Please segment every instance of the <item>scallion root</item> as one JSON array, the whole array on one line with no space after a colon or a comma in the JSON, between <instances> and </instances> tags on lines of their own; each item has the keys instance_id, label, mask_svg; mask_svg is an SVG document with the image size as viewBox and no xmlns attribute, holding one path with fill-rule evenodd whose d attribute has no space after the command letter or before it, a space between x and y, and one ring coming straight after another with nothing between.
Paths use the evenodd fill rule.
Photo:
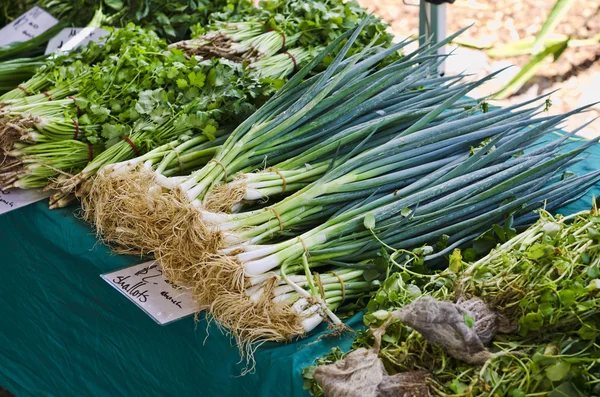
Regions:
<instances>
[{"instance_id":1,"label":"scallion root","mask_svg":"<svg viewBox=\"0 0 600 397\"><path fill-rule=\"evenodd\" d=\"M232 182L216 186L207 195L203 204L205 210L220 213L231 213L235 205L240 203L245 197L247 185L243 179L239 179Z\"/></svg>"}]
</instances>

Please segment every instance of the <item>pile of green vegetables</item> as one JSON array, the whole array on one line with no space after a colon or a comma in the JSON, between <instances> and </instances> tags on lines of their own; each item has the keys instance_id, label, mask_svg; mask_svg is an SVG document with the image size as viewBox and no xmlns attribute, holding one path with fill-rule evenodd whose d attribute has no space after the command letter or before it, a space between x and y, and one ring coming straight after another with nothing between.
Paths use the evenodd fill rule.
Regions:
<instances>
[{"instance_id":1,"label":"pile of green vegetables","mask_svg":"<svg viewBox=\"0 0 600 397\"><path fill-rule=\"evenodd\" d=\"M167 2L146 0L142 1L100 0L88 0L72 1L39 0L3 3L0 26L4 26L34 6L40 7L59 20L58 24L39 35L25 42L15 42L0 47L0 93L4 93L32 76L48 57L44 55L48 41L66 27L124 27L132 22L170 41L176 41L188 38L192 27L200 25L204 26L216 20L234 21L249 17L255 13L256 9L250 1L243 0L235 1L171 1Z\"/></svg>"},{"instance_id":2,"label":"pile of green vegetables","mask_svg":"<svg viewBox=\"0 0 600 397\"><path fill-rule=\"evenodd\" d=\"M244 0L219 0L215 1L197 0L172 1L140 0L79 0L75 1L55 0L28 0L16 2L5 2L0 13L0 26L6 25L34 6L38 6L59 20L58 24L42 34L26 42L14 43L0 48L0 60L17 57L35 56L43 54L48 40L66 27L99 27L104 26L123 27L132 22L157 34L171 41L183 40L189 37L191 27L197 24L205 25L214 20L232 21L245 13L251 13L255 9L252 2Z\"/></svg>"},{"instance_id":3,"label":"pile of green vegetables","mask_svg":"<svg viewBox=\"0 0 600 397\"><path fill-rule=\"evenodd\" d=\"M173 282L191 288L194 300L210 308L210 314L239 340L241 350L251 355L255 346L266 341L286 341L305 334L324 321L339 329L344 327L335 312L375 292L386 278L386 268L377 257L439 241L434 249L421 252L431 262L511 216L520 227L532 223L531 211L545 205L551 211L579 197L600 179L598 172L580 176L562 175L594 141L566 149L566 139L574 133L551 141L539 141L570 115L543 117L544 98L507 108L490 110L483 100L464 99L466 94L489 78L473 83L462 82L462 75L438 77L436 68L445 57L436 55L438 45L426 45L390 63L386 58L407 45L408 40L387 48L377 45L377 37L366 47L353 48L369 21L365 18L360 25L337 38L286 83L274 96L230 133L209 162L181 177L170 177L145 157L103 167L83 201L85 218L95 225L100 236L123 251L154 255L160 261L165 275ZM333 57L327 68L318 73L317 67L327 57Z\"/></svg>"},{"instance_id":4,"label":"pile of green vegetables","mask_svg":"<svg viewBox=\"0 0 600 397\"><path fill-rule=\"evenodd\" d=\"M265 0L257 8L248 0L197 1L193 0L164 2L158 1L84 0L72 2L40 0L25 4L21 2L10 7L4 6L4 18L6 23L34 5L41 7L60 20L59 24L40 35L26 42L9 44L0 48L0 93L12 88L22 81L32 76L40 66L47 41L67 26L84 27L124 27L131 22L164 38L170 43L191 48L201 47L199 52L210 57L223 57L238 61L242 59L237 53L261 55L243 58L256 63L253 68L265 71L264 76L282 78L295 71L324 46L365 16L365 11L355 1L345 2L338 0L325 3L319 0L302 1ZM392 37L385 32L387 25L378 20L374 19L362 35L361 41L364 46L374 37L379 35L379 44L388 45ZM181 40L189 39L190 33L195 40L182 45ZM234 46L235 50L225 49L221 46ZM266 54L274 57L260 61Z\"/></svg>"},{"instance_id":5,"label":"pile of green vegetables","mask_svg":"<svg viewBox=\"0 0 600 397\"><path fill-rule=\"evenodd\" d=\"M325 45L345 31L345 26L358 18L366 18L365 11L350 3L341 8L345 16L337 28L331 28L329 36L308 49L300 48L301 55L291 55L295 48L280 54L252 56L252 64L243 59L207 54L201 48L212 48L211 40L199 39L183 41L170 45L150 31L131 25L113 32L104 45L91 44L69 54L60 54L47 59L36 75L0 97L0 141L7 158L0 168L0 184L3 189L55 188L60 191L51 199L51 208L63 206L72 200L74 190L84 195L91 179L102 166L147 154L166 175L173 176L204 164L230 131L284 84L285 80L316 55L321 45ZM268 3L275 11L241 8L237 13L238 18L255 21L278 17L278 2ZM384 25L378 19L371 19L369 26L374 26L372 38L384 45L390 41L391 35L378 35ZM212 25L206 28L193 27L196 34L219 35L221 25ZM303 21L322 19L323 15L307 15ZM328 5L337 11L343 2L337 1ZM23 69L24 63L13 61L12 67ZM259 46L264 38L260 36L253 44ZM363 40L369 40L369 33L363 33ZM286 2L291 8L297 2ZM391 59L396 59L397 55L389 53ZM276 51L288 50L286 45Z\"/></svg>"},{"instance_id":6,"label":"pile of green vegetables","mask_svg":"<svg viewBox=\"0 0 600 397\"><path fill-rule=\"evenodd\" d=\"M403 252L410 255L402 266L418 257L429 265L509 217L521 228L536 221L530 214L544 205L550 212L576 199L600 180L600 171L578 176L564 173L595 140L571 147L566 142L577 130L554 140L541 140L568 117L586 108L557 116L546 116L543 97L503 109L490 109L484 99L470 99L465 95L494 76L466 83L463 75L439 77L437 70L446 57L436 51L461 32L436 45L428 43L399 57L412 40L392 45L380 21L369 16L352 2L266 2L239 20L194 27L194 38L172 44L132 24L113 33L101 47L92 43L84 49L50 58L34 77L0 98L0 144L7 157L0 166L0 188L51 188L58 192L51 198L51 207L65 206L77 194L82 200L84 218L95 226L99 236L121 252L155 256L169 281L190 288L194 300L207 308L216 321L237 338L241 352L250 356L257 346L268 341L287 341L306 334L325 321L338 331L344 327L336 312L361 307L361 302L394 279L386 263Z\"/></svg>"},{"instance_id":7,"label":"pile of green vegetables","mask_svg":"<svg viewBox=\"0 0 600 397\"><path fill-rule=\"evenodd\" d=\"M467 262L463 257L475 257L472 249L462 252L457 249L450 255L448 269L433 274L424 267L423 256L416 252L396 251L389 258L390 274L368 304L364 320L370 330L360 331L352 347L372 349L377 344L377 353L386 371L390 375L424 370L427 375L422 382L430 395L449 396L509 396L514 397L546 395L550 397L567 396L600 396L600 349L596 341L600 319L598 305L600 281L600 214L595 201L592 210L568 216L553 216L547 211L539 210L539 221L517 236L512 228L506 228L514 236L477 261ZM419 326L403 320L402 310L427 296L441 302L459 302L478 297L499 320L484 347L487 356L476 365L467 363L441 342L436 343L419 332ZM306 385L315 396L323 395L323 390L315 380L327 384L327 374L321 375L315 366L305 369ZM461 311L463 325L478 331L483 319L472 308ZM334 364L346 356L336 349L332 354L319 360L319 365ZM325 386L329 396L340 395ZM354 376L359 376L361 369L355 368ZM342 395L353 396L352 391Z\"/></svg>"},{"instance_id":8,"label":"pile of green vegetables","mask_svg":"<svg viewBox=\"0 0 600 397\"><path fill-rule=\"evenodd\" d=\"M3 103L1 123L3 149L9 158L2 166L2 188L44 188L57 176L65 177L75 188L104 164L129 158L168 143L173 145L197 136L196 143L216 142L217 136L225 134L227 124L244 118L270 94L271 86L261 84L258 78L238 64L222 59L201 59L186 56L182 51L168 48L165 42L152 33L130 25L114 33L102 48L92 44L82 51L75 54L51 59L35 77L1 97ZM84 170L76 180L70 180L69 173Z\"/></svg>"}]
</instances>

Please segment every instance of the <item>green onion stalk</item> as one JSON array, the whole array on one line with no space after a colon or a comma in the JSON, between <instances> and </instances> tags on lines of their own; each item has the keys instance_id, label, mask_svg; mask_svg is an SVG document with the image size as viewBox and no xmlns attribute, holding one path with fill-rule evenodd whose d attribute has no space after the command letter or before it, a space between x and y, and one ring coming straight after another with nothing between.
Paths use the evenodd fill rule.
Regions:
<instances>
[{"instance_id":1,"label":"green onion stalk","mask_svg":"<svg viewBox=\"0 0 600 397\"><path fill-rule=\"evenodd\" d=\"M460 201L445 200L462 213L471 214L474 207L469 207L479 200L491 199L514 187L517 183L537 181L551 172L556 172L568 164L595 141L591 141L578 148L559 155L560 143L552 142L523 156L513 157L516 148L520 151L528 147L524 143L542 135L558 124L570 114L540 119L520 121L506 117L503 112L512 110L507 108L461 120L455 120L425 129L417 133L402 135L381 146L364 152L341 165L307 188L277 204L276 207L284 204L293 197L297 200L305 194L312 200L320 203L315 194L330 194L338 200L339 194L379 188L404 174L392 173L402 155L402 146L417 140L421 145L428 139L432 139L434 143L463 134L462 139L468 138L469 133L475 132L485 139L494 138L483 149L471 155L470 150L451 159L446 167L431 171L426 168L422 170L425 177L400 189L393 189L393 194L384 196L364 205L364 209L373 208L372 213L381 229L378 235L389 245L406 240L405 230L394 228L398 221L390 218L408 208L419 205L416 213L435 210L441 213L439 206L443 203L426 203L439 195L441 187L446 189L445 193L457 198L465 197ZM352 222L357 222L366 215L356 208L337 215L342 219L350 219L357 215ZM533 128L521 128L540 121L544 122ZM221 228L225 230L235 225L220 224ZM469 181L470 185L460 189L464 181ZM254 212L250 217L265 215ZM368 231L364 231L365 238L370 239ZM380 160L382 152L389 156ZM307 202L300 202L306 211ZM403 207L394 201L408 204ZM526 117L531 112L521 111ZM429 222L433 216L423 218ZM520 189L529 185L519 184ZM442 187L432 186L434 182ZM406 220L409 227L411 218ZM556 155L551 160L549 154Z\"/></svg>"},{"instance_id":2,"label":"green onion stalk","mask_svg":"<svg viewBox=\"0 0 600 397\"><path fill-rule=\"evenodd\" d=\"M26 81L33 77L36 73L45 63L45 57L41 56L42 57L30 58L20 58L9 61L0 62L0 95L12 90L23 81Z\"/></svg>"},{"instance_id":3,"label":"green onion stalk","mask_svg":"<svg viewBox=\"0 0 600 397\"><path fill-rule=\"evenodd\" d=\"M269 245L243 244L232 247L202 267L204 283L198 294L211 303L211 312L215 318L231 330L241 341L242 345L256 341L261 330L253 330L244 323L251 316L243 302L247 300L244 290L273 271L303 261L350 261L372 257L383 248L394 250L414 248L440 238L444 234L451 236L449 244L482 232L514 212L516 217L523 215L522 205L529 209L541 206L545 199L554 209L585 191L600 179L598 172L572 179L548 181L548 176L561 171L575 162L574 158L595 141L563 154L558 153L561 147L553 142L526 155L513 158L510 150L527 148L516 143L525 141L533 135L544 133L561 120L550 117L545 123L514 136L500 132L482 152L487 154L452 157L442 168L418 177L414 182L391 192L356 201L312 230L285 241ZM373 186L368 179L349 173L340 178L340 185L329 185L327 191L338 202L339 196L332 186L344 186L339 192L357 191L350 188L355 181L360 181L360 190ZM375 163L367 151L338 168L349 167L357 159L369 159L363 165ZM432 219L416 220L417 215L443 210L445 214ZM389 183L407 172L402 170L375 177L372 182L390 176ZM255 312L256 317L248 321L256 324L272 314L263 308L261 313ZM312 216L311 212L303 202L300 216ZM447 207L455 202L462 209L447 213ZM244 309L245 316L234 312L236 306ZM329 177L325 176L312 186L317 187ZM285 224L286 219L280 214L276 221ZM461 129L452 122L448 122L450 129ZM506 203L508 189L513 200ZM275 305L273 311L288 310ZM265 333L272 341L271 331ZM332 317L333 323L339 323L338 319ZM335 168L329 175L335 175ZM473 121L466 119L473 126Z\"/></svg>"},{"instance_id":4,"label":"green onion stalk","mask_svg":"<svg viewBox=\"0 0 600 397\"><path fill-rule=\"evenodd\" d=\"M331 264L324 263L316 265L325 268L322 273L308 271L308 267L302 265L287 267L278 272L276 277L271 277L247 291L247 298L245 302L248 318L241 320L249 334L253 334L257 337L252 340L255 344L247 344L245 351L241 352L249 357L257 346L268 341L281 341L281 334L286 335L290 339L311 331L322 323L324 313L328 313L334 317L333 312L351 302L355 302L360 299L368 299L380 285L378 280L367 281L364 276L364 271L360 266L368 268L369 264L358 264L353 268L331 266ZM254 312L262 308L269 310L272 317L273 325L263 322L252 322ZM272 306L288 308L288 310L272 310ZM237 312L237 307L229 307L232 311ZM341 323L333 323L339 327ZM299 323L298 318L303 319ZM251 370L251 366L245 370Z\"/></svg>"},{"instance_id":5,"label":"green onion stalk","mask_svg":"<svg viewBox=\"0 0 600 397\"><path fill-rule=\"evenodd\" d=\"M235 256L244 266L248 275L262 274L280 266L284 262L300 256L309 249L314 258L336 258L341 260L367 253L370 246L378 250L382 245L397 248L423 243L429 238L454 232L457 237L476 233L486 219L498 219L518 205L536 199L543 193L553 200L561 193L569 192L566 186L574 182L565 180L540 188L540 178L545 178L547 172L556 172L571 164L570 160L588 146L583 147L564 154L549 152L557 155L554 161L545 159L547 153L515 159L465 174L434 186L401 196L422 182L430 183L432 173L410 185L343 213L332 218L314 230L300 235L302 242L291 240L266 247L240 246L235 249L248 251ZM444 227L444 217L422 220L415 217L425 210L439 210L447 206L451 199L465 202L454 215L454 224ZM527 194L509 203L498 202L498 198L491 196L492 192L499 193L501 189L492 188L496 184L514 194ZM365 228L363 223L378 222L376 243L370 235L374 228ZM575 192L581 193L595 181L592 174ZM332 241L341 231L348 234ZM459 188L466 181L471 182L470 186ZM432 201L412 210L423 201ZM444 197L439 196L441 189L446 189ZM341 226L335 223L339 220L345 220ZM530 182L518 186L521 181ZM331 234L321 232L330 229Z\"/></svg>"},{"instance_id":6,"label":"green onion stalk","mask_svg":"<svg viewBox=\"0 0 600 397\"><path fill-rule=\"evenodd\" d=\"M513 396L540 395L561 392L567 395L598 395L598 356L600 350L595 342L598 325L598 280L600 261L597 228L598 211L595 202L591 210L567 216L553 216L546 210L540 210L537 222L522 233L513 237L476 262L468 263L462 258L468 251L455 250L450 257L448 269L433 275L423 274L406 257L414 258L413 254L397 251L390 258L392 272L369 304L364 320L368 326L386 330L378 354L390 374L423 369L430 373L430 388L434 395L446 396L487 394ZM453 357L448 352L396 318L393 310L404 307L425 295L440 301L456 302L466 299L478 298L508 325L502 334L496 330L488 346L490 358L481 365L470 365ZM370 347L376 342L371 331L361 331L353 347ZM323 392L319 387L312 385L316 396Z\"/></svg>"},{"instance_id":7,"label":"green onion stalk","mask_svg":"<svg viewBox=\"0 0 600 397\"><path fill-rule=\"evenodd\" d=\"M199 203L210 189L227 173L232 176L238 169L230 169L229 165L233 164L240 169L246 168L239 157L243 152L244 160L261 164L268 149L274 151L288 143L287 149L293 148L290 143L305 143L308 138L316 136L322 138L323 126L339 117L343 116L349 105L357 106L356 102L358 97L352 97L353 92L365 100L376 97L373 101L390 98L385 95L393 95L408 87L399 81L397 77L404 77L415 63L422 62L430 53L430 49L422 50L422 55L416 52L403 58L384 70L374 73L365 80L363 73L408 43L404 42L361 59L371 48L365 48L359 55L349 58L344 64L342 61L360 30L355 30L353 36L344 47L330 68L315 78L307 81L301 92L297 77L302 77L310 72L334 47L329 47L296 75L292 84L287 85L282 94L263 107L259 113L239 126L215 159L221 163L204 168L190 177L182 187L189 199ZM431 72L431 64L425 64L424 71ZM372 87L365 87L367 82L376 84ZM306 126L299 124L310 122L314 122ZM384 88L389 88L383 93L379 92Z\"/></svg>"},{"instance_id":8,"label":"green onion stalk","mask_svg":"<svg viewBox=\"0 0 600 397\"><path fill-rule=\"evenodd\" d=\"M399 123L392 129L395 133L384 137L381 141L373 140L374 145L366 144L358 149L366 149L362 154L354 153L354 157L347 156L337 163L339 167L343 166L370 151L373 158L381 157L379 149L386 145L397 148L398 152L395 156L379 160L375 167L365 166L354 174L350 173L330 181L322 166L314 170L320 179L270 207L269 210L279 215L277 220L264 209L231 215L212 213L203 210L201 214L205 221L222 231L230 233L231 244L258 244L267 240L281 224L287 227L309 219L307 216L297 217L297 210L307 211L314 206L314 211L321 214L327 207L332 210L358 199L364 199L374 194L398 190L402 183L407 186L417 177L427 175L446 165L450 166L469 152L471 146L503 130L517 131L517 127L531 124L531 120L522 120L534 111L528 110L507 117L512 109L505 109L485 115L467 117L454 120L442 112L439 105L429 109L425 108L421 114L410 107L400 114L416 114L417 124L412 119L405 128ZM362 133L371 139L375 127L397 119L393 113L379 118ZM428 128L420 131L417 123L428 116L439 121ZM312 150L297 157L302 161L291 160L299 165L310 156L314 156L316 151ZM345 137L350 135L348 130L341 129L340 136ZM462 95L465 87L457 87L457 93ZM460 109L459 114L471 112ZM491 126L495 121L496 125L487 129L482 127ZM439 134L444 127L446 134ZM334 199L323 196L331 195ZM282 222L288 218L290 222ZM448 108L449 104L441 105ZM431 114L439 111L438 115Z\"/></svg>"},{"instance_id":9,"label":"green onion stalk","mask_svg":"<svg viewBox=\"0 0 600 397\"><path fill-rule=\"evenodd\" d=\"M35 145L15 144L15 148L7 153L0 176L0 185L4 191L14 188L25 189L38 189L47 187L49 179L59 174L71 172L75 169L83 167L103 150L103 145L87 143L76 140L70 139L65 141L40 143Z\"/></svg>"},{"instance_id":10,"label":"green onion stalk","mask_svg":"<svg viewBox=\"0 0 600 397\"><path fill-rule=\"evenodd\" d=\"M314 57L318 53L322 51L323 47L317 47L311 51L300 47L290 49L284 53L270 56L266 56L257 61L253 62L249 67L256 69L262 77L268 77L276 79L284 79L289 75L296 72L300 68L305 65L307 61Z\"/></svg>"},{"instance_id":11,"label":"green onion stalk","mask_svg":"<svg viewBox=\"0 0 600 397\"><path fill-rule=\"evenodd\" d=\"M151 203L150 208L168 205L165 220L149 217L145 210L143 218L168 230L164 232L152 226L149 234L156 236L155 251L170 277L167 246L172 233L174 220L184 235L179 241L204 245L191 256L176 243L169 247L171 258L184 256L199 277L193 280L198 287L195 291L202 301L212 304L213 314L225 324L228 320L220 310L226 310L229 316L235 311L237 294L243 295L246 287L245 276L261 276L285 263L296 260L319 247L323 248L343 231L363 233L365 214L375 208L374 221L382 222L391 237L399 238L393 233L395 224L386 221L398 223L398 216L405 208L436 199L431 208L436 211L452 202L440 197L446 190L453 192L466 184L468 188L457 191L453 198L466 200L475 194L483 201L494 196L485 196L486 189L497 184L508 191L508 185L536 179L537 185L549 173L558 172L585 148L544 161L561 147L552 143L527 155L513 159L513 155L534 143L536 139L558 124L563 117L543 118L541 127L524 129L537 122L530 119L535 110L518 110L519 106L464 118L454 118L438 125L427 126L463 97L474 85L466 85L423 116L398 136L376 148L360 153L344 162L307 188L289 198L301 198L296 204L290 199L277 204L277 213L270 208L248 216L254 223L247 224L255 235L265 239L288 223L302 225L322 225L296 238L269 246L243 244L232 248L243 253L228 252L230 256L207 261L206 253L212 253L223 241L210 241L211 235L204 232L207 228L205 222L190 227L181 227L188 218L199 218L190 206L185 206L183 217L173 217L182 202L172 195ZM398 160L411 144L438 143L446 139L455 139L455 145L468 136L476 142L493 138L489 144L472 155L469 147L450 156L406 169L399 168ZM470 228L460 225L460 233L485 230L487 222L494 221L523 204L549 194L548 190L542 190L520 198L526 202L512 202L502 206L499 202L484 202L487 213L463 213L463 222L472 221ZM225 177L229 152L220 151L209 165L192 176L205 175L189 184L206 196L205 188L214 185L210 173ZM343 49L331 69L311 81L331 81L330 89L334 88L352 72L362 74L360 58L347 63L338 75L332 76L345 55ZM322 253L335 258L360 253L373 241L370 233L357 242L348 241L337 253ZM322 219L321 206L340 201L341 194L352 193L355 202L348 200L349 206L338 208L341 213L329 220ZM242 131L239 126L223 145L248 148L257 137L242 135L238 143L236 135ZM291 124L307 115L292 102L285 107L293 110ZM305 95L310 108L322 112L326 104L311 103L312 95ZM394 193L393 181L402 180L403 172L409 182ZM412 234L413 240L431 238L425 229ZM325 97L328 85L315 84L316 90ZM273 119L281 123L261 135L261 139L287 121ZM247 123L253 125L261 114L260 110ZM283 94L265 106L272 106L288 92L284 89ZM230 158L239 159L242 152L233 150ZM236 322L245 317L251 321L253 316L237 314ZM340 93L352 86L351 82L340 89ZM332 195L319 201L320 196ZM439 185L428 188L435 181ZM389 68L399 67L397 63Z\"/></svg>"}]
</instances>

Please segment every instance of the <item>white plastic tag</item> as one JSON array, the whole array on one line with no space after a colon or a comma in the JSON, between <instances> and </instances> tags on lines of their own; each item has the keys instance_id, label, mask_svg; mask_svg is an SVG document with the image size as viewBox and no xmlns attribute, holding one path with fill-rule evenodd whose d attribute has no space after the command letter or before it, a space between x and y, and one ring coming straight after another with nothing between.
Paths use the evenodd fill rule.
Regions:
<instances>
[{"instance_id":1,"label":"white plastic tag","mask_svg":"<svg viewBox=\"0 0 600 397\"><path fill-rule=\"evenodd\" d=\"M50 196L51 192L45 192L37 190L29 190L13 189L9 191L0 191L0 215L44 199Z\"/></svg>"},{"instance_id":2,"label":"white plastic tag","mask_svg":"<svg viewBox=\"0 0 600 397\"><path fill-rule=\"evenodd\" d=\"M200 308L192 301L191 294L182 288L172 286L162 275L162 271L158 262L152 261L132 266L113 272L100 275L103 279L134 303L160 325L164 325L198 312Z\"/></svg>"},{"instance_id":3,"label":"white plastic tag","mask_svg":"<svg viewBox=\"0 0 600 397\"><path fill-rule=\"evenodd\" d=\"M43 33L58 23L58 20L38 6L31 9L1 29L0 30L0 46L6 45L16 42L22 42L27 41Z\"/></svg>"},{"instance_id":4,"label":"white plastic tag","mask_svg":"<svg viewBox=\"0 0 600 397\"><path fill-rule=\"evenodd\" d=\"M101 28L87 28L65 28L58 34L49 40L45 53L47 55L55 52L62 51L66 52L87 44L92 41L97 42L101 42L101 38L107 37L110 33L106 30Z\"/></svg>"}]
</instances>

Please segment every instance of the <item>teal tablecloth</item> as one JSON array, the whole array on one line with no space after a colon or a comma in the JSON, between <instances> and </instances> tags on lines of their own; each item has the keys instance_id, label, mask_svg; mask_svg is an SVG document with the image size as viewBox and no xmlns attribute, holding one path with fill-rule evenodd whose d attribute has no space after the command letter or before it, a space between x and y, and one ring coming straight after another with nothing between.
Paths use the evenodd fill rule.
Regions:
<instances>
[{"instance_id":1,"label":"teal tablecloth","mask_svg":"<svg viewBox=\"0 0 600 397\"><path fill-rule=\"evenodd\" d=\"M337 344L346 349L352 340L350 336L321 339L314 343L318 335L286 345L269 344L259 349L256 355L256 373L240 377L242 367L237 350L213 324L208 329L204 320L196 325L191 317L165 326L159 326L138 308L101 279L99 275L138 262L137 258L112 255L107 248L98 243L89 227L72 215L73 208L50 211L45 201L0 216L0 259L2 274L0 345L0 384L18 396L240 396L303 396L301 370ZM580 174L600 168L600 146L596 145L589 151L591 157L571 168ZM569 213L589 208L592 194L600 195L600 186L596 186L585 197L560 212ZM361 322L359 314L349 321L350 326L358 326Z\"/></svg>"}]
</instances>

